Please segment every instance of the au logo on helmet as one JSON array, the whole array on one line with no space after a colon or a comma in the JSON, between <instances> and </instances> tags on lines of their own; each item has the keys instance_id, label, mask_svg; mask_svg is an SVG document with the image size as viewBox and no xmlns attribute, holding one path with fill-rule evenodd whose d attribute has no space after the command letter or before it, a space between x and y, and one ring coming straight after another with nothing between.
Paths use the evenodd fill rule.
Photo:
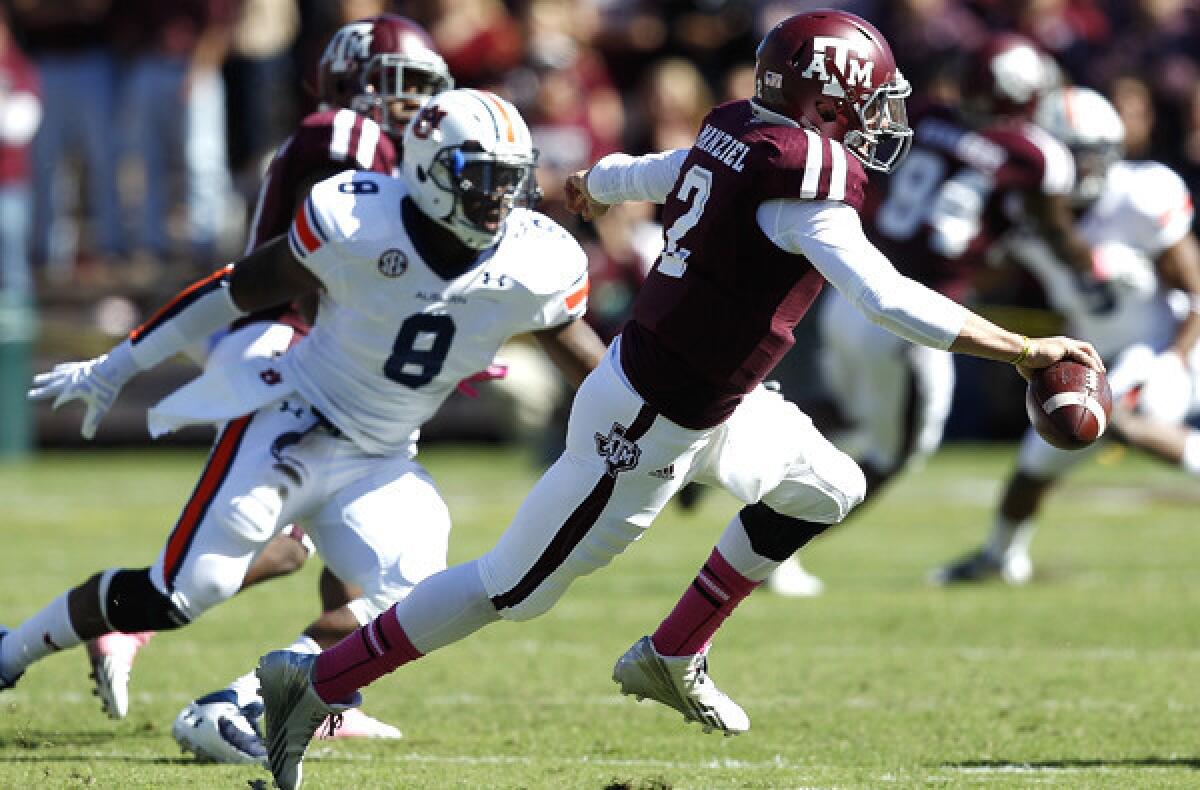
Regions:
<instances>
[{"instance_id":1,"label":"au logo on helmet","mask_svg":"<svg viewBox=\"0 0 1200 790\"><path fill-rule=\"evenodd\" d=\"M874 62L867 57L870 53L870 46L865 42L854 42L839 37L815 36L813 40L813 55L810 63L801 76L810 79L815 78L824 83L822 94L837 98L845 98L844 82L847 87L859 87L869 89L872 85ZM831 60L840 77L828 73L827 64Z\"/></svg>"}]
</instances>

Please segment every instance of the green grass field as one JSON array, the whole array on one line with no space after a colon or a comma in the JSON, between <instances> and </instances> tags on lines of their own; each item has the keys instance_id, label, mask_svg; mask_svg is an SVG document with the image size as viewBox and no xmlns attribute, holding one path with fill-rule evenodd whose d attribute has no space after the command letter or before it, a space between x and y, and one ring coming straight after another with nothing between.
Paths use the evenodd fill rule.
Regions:
<instances>
[{"instance_id":1,"label":"green grass field","mask_svg":"<svg viewBox=\"0 0 1200 790\"><path fill-rule=\"evenodd\" d=\"M1019 590L996 585L947 592L924 586L925 571L980 541L1012 449L954 447L898 483L874 508L809 548L808 564L831 588L819 600L787 601L756 593L723 630L711 654L712 676L749 711L754 729L739 739L706 736L665 708L619 696L610 679L611 664L633 640L652 629L699 567L735 505L724 495L710 496L694 514L670 508L641 543L603 572L580 582L554 611L531 624L501 624L377 683L366 694L366 710L404 729L401 742L317 743L307 764L307 786L337 788L557 788L1200 787L1200 582L1200 487L1195 480L1131 456L1102 458L1080 470L1050 503L1036 547L1037 583ZM134 673L130 717L118 723L105 719L90 691L83 651L49 657L0 699L0 787L246 787L269 777L264 770L198 765L180 754L170 736L171 720L187 701L247 670L262 651L287 644L315 612L316 562L300 574L247 592L184 631L162 635L142 653ZM193 481L201 455L182 452L46 455L27 465L0 466L0 622L14 624L96 568L149 564ZM486 549L511 516L537 472L520 454L498 449L434 448L423 455L456 517L451 560L468 558Z\"/></svg>"}]
</instances>

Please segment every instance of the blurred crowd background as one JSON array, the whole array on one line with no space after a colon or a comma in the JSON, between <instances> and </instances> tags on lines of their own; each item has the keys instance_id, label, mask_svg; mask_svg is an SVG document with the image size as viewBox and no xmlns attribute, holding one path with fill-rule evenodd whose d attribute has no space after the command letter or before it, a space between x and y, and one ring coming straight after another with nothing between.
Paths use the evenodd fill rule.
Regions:
<instances>
[{"instance_id":1,"label":"blurred crowd background","mask_svg":"<svg viewBox=\"0 0 1200 790\"><path fill-rule=\"evenodd\" d=\"M606 338L618 328L660 241L651 206L630 205L587 227L564 214L560 189L565 175L616 149L639 153L690 145L705 113L716 102L752 95L754 50L762 35L781 17L819 7L839 7L869 18L887 35L918 102L930 98L954 101L954 64L991 30L1019 30L1038 41L1061 65L1064 80L1097 88L1113 100L1126 125L1128 157L1162 161L1200 188L1200 4L1195 0L660 0L1 0L0 19L0 455L73 434L78 419L59 432L47 410L32 411L22 400L29 370L45 362L99 354L179 286L239 254L262 174L273 151L314 104L315 65L330 35L343 23L384 11L405 14L428 29L460 86L487 88L509 97L524 112L540 152L541 209L563 221L590 253L593 283L590 320ZM972 405L950 424L951 435L1008 436L1020 427L1019 403L998 416L981 411L969 371L960 390ZM166 374L158 387L140 388L151 401L175 382ZM810 378L803 359L791 365L799 382ZM127 436L145 438L141 414Z\"/></svg>"}]
</instances>

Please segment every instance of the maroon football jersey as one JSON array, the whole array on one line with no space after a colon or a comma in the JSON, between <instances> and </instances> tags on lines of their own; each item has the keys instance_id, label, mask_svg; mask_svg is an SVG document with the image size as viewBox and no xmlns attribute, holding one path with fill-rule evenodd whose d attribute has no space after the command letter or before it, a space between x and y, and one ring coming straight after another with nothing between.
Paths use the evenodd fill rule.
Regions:
<instances>
[{"instance_id":1,"label":"maroon football jersey","mask_svg":"<svg viewBox=\"0 0 1200 790\"><path fill-rule=\"evenodd\" d=\"M841 144L804 129L765 122L756 116L748 100L723 104L708 114L663 208L665 248L638 294L633 317L622 332L622 364L631 383L643 398L669 419L685 427L700 428L718 425L775 366L794 342L792 331L821 290L824 279L803 256L784 252L761 231L755 213L764 201L785 198L841 201L861 209L867 178L861 164Z\"/></svg>"},{"instance_id":2,"label":"maroon football jersey","mask_svg":"<svg viewBox=\"0 0 1200 790\"><path fill-rule=\"evenodd\" d=\"M1042 130L1026 122L1006 121L973 132L949 110L938 106L914 118L914 144L905 161L888 177L872 186L865 211L869 236L901 272L957 300L965 297L973 274L991 245L1019 220L1021 195L1030 193L1063 194L1070 190L1074 167L1068 151Z\"/></svg>"},{"instance_id":3,"label":"maroon football jersey","mask_svg":"<svg viewBox=\"0 0 1200 790\"><path fill-rule=\"evenodd\" d=\"M301 195L297 194L302 185L316 173L354 169L392 175L399 162L396 146L375 122L349 109L319 111L304 118L299 127L282 145L270 165L260 191L246 251L250 252L264 242L288 231Z\"/></svg>"},{"instance_id":4,"label":"maroon football jersey","mask_svg":"<svg viewBox=\"0 0 1200 790\"><path fill-rule=\"evenodd\" d=\"M345 108L316 112L304 118L299 127L282 145L271 162L260 190L246 250L247 254L274 237L288 232L299 201L305 196L298 193L314 175L349 169L363 170L390 175L399 164L396 145L375 122L351 110ZM235 323L235 328L255 321L272 320L292 325L301 335L307 332L308 324L299 306L287 305L252 314Z\"/></svg>"}]
</instances>

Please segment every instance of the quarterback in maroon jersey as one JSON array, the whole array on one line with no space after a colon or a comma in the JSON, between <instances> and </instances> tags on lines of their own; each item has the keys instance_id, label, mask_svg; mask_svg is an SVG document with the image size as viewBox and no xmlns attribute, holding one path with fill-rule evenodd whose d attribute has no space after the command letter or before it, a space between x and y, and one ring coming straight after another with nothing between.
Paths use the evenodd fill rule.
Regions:
<instances>
[{"instance_id":1,"label":"quarterback in maroon jersey","mask_svg":"<svg viewBox=\"0 0 1200 790\"><path fill-rule=\"evenodd\" d=\"M963 74L961 106L953 108L934 106L914 114L912 150L902 164L870 191L863 212L869 237L901 273L957 301L967 298L995 242L1019 224L1028 224L1053 244L1062 259L1090 271L1090 254L1073 230L1068 197L1075 177L1072 155L1063 145L1030 121L1037 98L1053 81L1050 63L1029 39L1009 33L995 35L970 57ZM955 378L952 356L941 349L912 344L873 323L843 297L830 292L819 307L820 367L826 388L847 426L836 441L863 467L869 499L911 461L931 454L940 445L952 400ZM784 563L768 580L768 588L783 595L802 595L812 583L795 558Z\"/></svg>"},{"instance_id":2,"label":"quarterback in maroon jersey","mask_svg":"<svg viewBox=\"0 0 1200 790\"><path fill-rule=\"evenodd\" d=\"M427 32L405 17L387 14L351 22L333 34L319 62L317 86L321 107L306 117L276 153L261 185L246 249L247 253L289 230L299 204L315 184L348 168L392 175L400 166L400 147L405 127L431 96L454 86L451 77ZM253 675L190 704L180 715L172 732L185 749L217 762L259 762L265 752L252 727L261 709ZM295 304L247 316L213 341L209 359L280 353L308 331L312 306ZM133 657L154 632L135 634L111 633L87 643L97 693L110 717L123 718L128 708L128 683ZM297 527L271 542L245 576L243 587L296 571L311 552L311 543ZM322 641L322 629L332 629L334 640L357 622L337 623L338 611L356 595L325 568L319 581L325 621L310 629ZM364 716L337 731L341 734L398 737L398 730ZM184 532L186 511L176 529Z\"/></svg>"},{"instance_id":3,"label":"quarterback in maroon jersey","mask_svg":"<svg viewBox=\"0 0 1200 790\"><path fill-rule=\"evenodd\" d=\"M680 601L654 634L638 641L615 665L614 678L624 692L657 700L706 728L734 735L749 729L749 717L707 677L707 648L720 623L787 556L848 513L864 496L865 480L856 463L820 435L806 415L760 382L792 343L791 331L827 279L872 318L915 342L1012 363L1025 372L1068 357L1098 369L1102 366L1090 345L1062 337L1032 340L997 327L936 292L902 276L864 236L857 213L868 168L888 172L903 158L908 138L904 100L909 91L884 38L870 23L845 12L823 11L792 16L770 31L757 51L756 97L719 106L709 114L692 149L636 158L612 154L567 184L573 207L593 214L621 200L650 200L664 204L664 249L638 296L634 317L578 391L570 417L565 452L536 485L495 547L482 557L423 579L405 599L317 658L279 650L260 659L272 770L280 787L295 787L314 721L358 703L357 689L498 619L528 620L550 609L575 579L603 567L642 535L673 494L691 480L722 486L745 503Z\"/></svg>"}]
</instances>

